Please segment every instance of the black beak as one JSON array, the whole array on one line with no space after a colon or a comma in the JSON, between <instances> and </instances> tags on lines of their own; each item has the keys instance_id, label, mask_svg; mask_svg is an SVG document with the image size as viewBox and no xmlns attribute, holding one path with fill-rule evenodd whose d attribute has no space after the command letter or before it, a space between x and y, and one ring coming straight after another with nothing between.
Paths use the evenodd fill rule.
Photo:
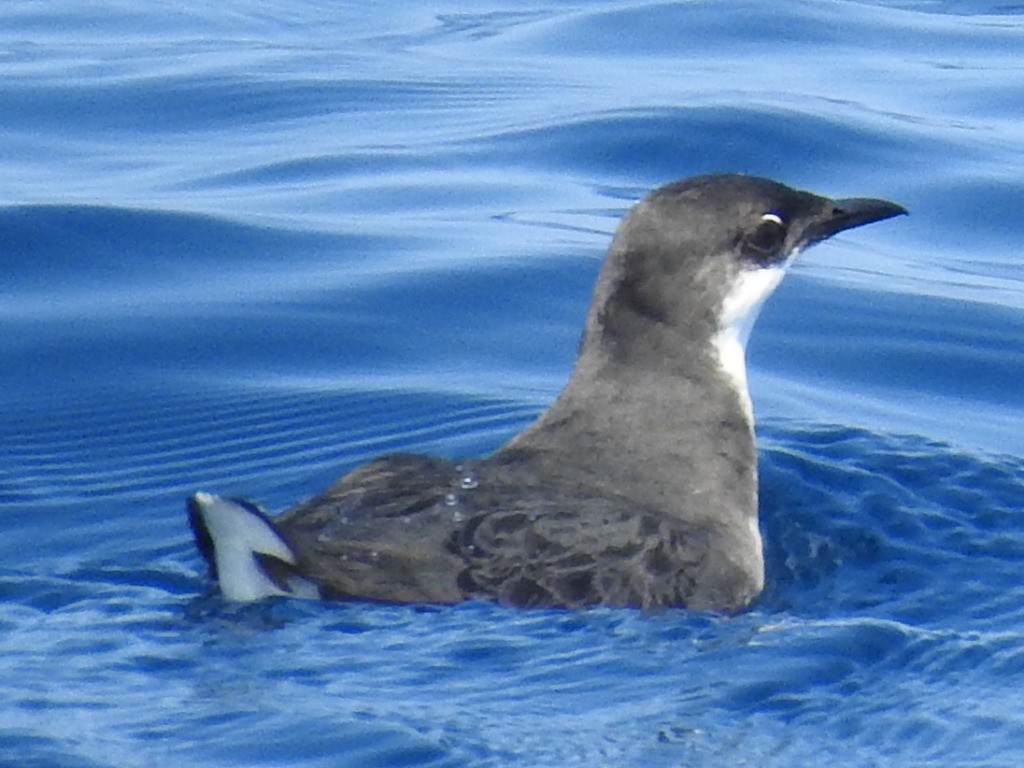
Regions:
<instances>
[{"instance_id":1,"label":"black beak","mask_svg":"<svg viewBox=\"0 0 1024 768\"><path fill-rule=\"evenodd\" d=\"M901 215L905 215L909 212L900 205L886 200L867 198L835 199L807 229L804 236L807 245L812 244L828 238L842 231Z\"/></svg>"}]
</instances>

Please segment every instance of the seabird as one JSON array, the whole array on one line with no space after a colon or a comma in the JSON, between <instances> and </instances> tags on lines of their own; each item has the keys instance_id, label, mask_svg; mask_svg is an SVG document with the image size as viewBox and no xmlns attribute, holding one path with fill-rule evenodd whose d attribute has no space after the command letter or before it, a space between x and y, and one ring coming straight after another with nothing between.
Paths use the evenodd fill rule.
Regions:
<instances>
[{"instance_id":1,"label":"seabird","mask_svg":"<svg viewBox=\"0 0 1024 768\"><path fill-rule=\"evenodd\" d=\"M830 199L761 178L717 173L685 179L654 190L632 208L619 226L599 274L571 377L555 402L532 424L487 458L461 462L415 454L389 454L350 472L320 494L272 519L249 501L196 492L186 504L198 547L226 599L247 601L275 595L442 605L481 598L513 606L672 606L727 612L744 609L764 588L764 567L758 512L754 423L746 379L745 344L759 310L799 251L844 230L907 213L900 205L875 198Z\"/></svg>"}]
</instances>

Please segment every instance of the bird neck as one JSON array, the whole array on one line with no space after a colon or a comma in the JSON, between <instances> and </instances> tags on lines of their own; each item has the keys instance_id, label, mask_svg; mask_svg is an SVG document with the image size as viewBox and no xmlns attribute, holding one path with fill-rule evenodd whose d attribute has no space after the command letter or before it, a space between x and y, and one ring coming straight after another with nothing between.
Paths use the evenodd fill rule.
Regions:
<instances>
[{"instance_id":1,"label":"bird neck","mask_svg":"<svg viewBox=\"0 0 1024 768\"><path fill-rule=\"evenodd\" d=\"M756 452L747 391L737 392L725 371L710 358L686 371L635 369L581 355L566 388L541 418L502 449L502 453L526 455L542 469L548 465L561 476L568 466L589 478L580 481L606 485L611 492L625 493L637 502L688 519L756 521Z\"/></svg>"}]
</instances>

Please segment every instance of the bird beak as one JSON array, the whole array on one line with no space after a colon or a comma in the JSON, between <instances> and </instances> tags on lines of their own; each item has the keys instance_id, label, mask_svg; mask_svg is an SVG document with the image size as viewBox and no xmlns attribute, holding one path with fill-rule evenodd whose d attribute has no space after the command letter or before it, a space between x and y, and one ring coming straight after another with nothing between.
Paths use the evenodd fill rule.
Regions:
<instances>
[{"instance_id":1,"label":"bird beak","mask_svg":"<svg viewBox=\"0 0 1024 768\"><path fill-rule=\"evenodd\" d=\"M807 244L812 244L828 238L842 231L901 215L905 215L909 212L902 206L886 200L867 198L847 198L832 201L832 205L828 206L823 214L806 229L805 236Z\"/></svg>"}]
</instances>

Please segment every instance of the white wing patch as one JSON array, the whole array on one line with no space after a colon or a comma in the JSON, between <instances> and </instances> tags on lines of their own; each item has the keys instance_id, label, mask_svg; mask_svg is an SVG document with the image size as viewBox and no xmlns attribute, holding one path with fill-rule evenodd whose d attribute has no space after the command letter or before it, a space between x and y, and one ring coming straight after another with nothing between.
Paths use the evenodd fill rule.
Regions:
<instances>
[{"instance_id":1,"label":"white wing patch","mask_svg":"<svg viewBox=\"0 0 1024 768\"><path fill-rule=\"evenodd\" d=\"M294 554L268 520L233 500L206 493L196 493L193 498L197 504L204 523L213 541L214 555L220 589L226 599L234 601L252 601L275 595L314 598L319 597L319 591L314 584L298 577L288 579L289 591L282 590L267 574L256 559L255 554L269 555L294 566L296 560Z\"/></svg>"}]
</instances>

